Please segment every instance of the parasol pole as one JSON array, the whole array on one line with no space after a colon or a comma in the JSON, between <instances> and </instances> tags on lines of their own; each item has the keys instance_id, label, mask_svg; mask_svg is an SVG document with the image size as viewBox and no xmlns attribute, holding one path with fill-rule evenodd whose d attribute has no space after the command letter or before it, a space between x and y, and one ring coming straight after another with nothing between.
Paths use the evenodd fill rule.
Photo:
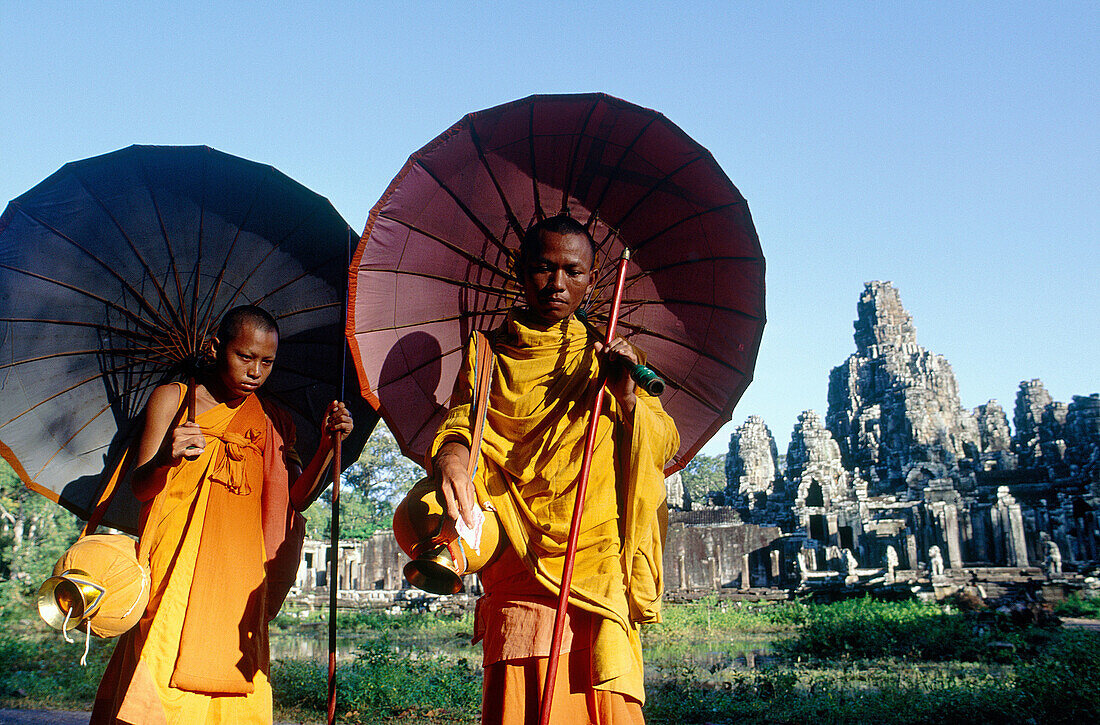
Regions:
<instances>
[{"instance_id":1,"label":"parasol pole","mask_svg":"<svg viewBox=\"0 0 1100 725\"><path fill-rule=\"evenodd\" d=\"M604 377L602 374L590 414L582 462L566 551L555 620L540 708L540 725L549 725L553 694L562 643L566 612L578 541L582 514L594 450L597 427L605 396ZM616 329L626 276L626 270L630 255L629 249L624 249L619 260L616 284L611 305L605 341L608 346L613 341Z\"/></svg>"},{"instance_id":2,"label":"parasol pole","mask_svg":"<svg viewBox=\"0 0 1100 725\"><path fill-rule=\"evenodd\" d=\"M196 419L197 399L197 382L195 377L192 373L188 380L186 396L187 416L187 422L194 423Z\"/></svg>"},{"instance_id":3,"label":"parasol pole","mask_svg":"<svg viewBox=\"0 0 1100 725\"><path fill-rule=\"evenodd\" d=\"M328 680L327 725L335 725L336 692L336 640L337 628L336 611L338 588L339 520L339 503L342 468L342 441L338 432L333 432L332 437L333 452L332 471L333 484L331 498L331 517L329 554L330 562L328 641ZM339 400L343 402L345 395L346 359L346 350L347 346L342 328L340 345L341 353L341 372L339 386ZM348 287L347 279L345 276L344 293L344 329L347 325ZM351 239L349 235L347 246L346 266L350 268L351 251Z\"/></svg>"},{"instance_id":4,"label":"parasol pole","mask_svg":"<svg viewBox=\"0 0 1100 725\"><path fill-rule=\"evenodd\" d=\"M338 589L339 518L339 512L341 444L339 433L333 433L333 487L331 499L330 559L328 642L328 687L327 720L328 725L333 725L335 721L336 689L336 609Z\"/></svg>"}]
</instances>

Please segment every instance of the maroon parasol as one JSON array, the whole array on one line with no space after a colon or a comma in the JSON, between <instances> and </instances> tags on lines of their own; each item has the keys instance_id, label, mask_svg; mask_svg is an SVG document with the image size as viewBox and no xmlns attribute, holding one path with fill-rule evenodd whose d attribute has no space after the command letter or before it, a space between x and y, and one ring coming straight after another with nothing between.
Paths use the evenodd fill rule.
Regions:
<instances>
[{"instance_id":1,"label":"maroon parasol","mask_svg":"<svg viewBox=\"0 0 1100 725\"><path fill-rule=\"evenodd\" d=\"M590 228L599 247L600 282L587 308L589 320L602 329L606 325L616 261L625 246L631 253L617 330L646 353L649 366L668 382L662 403L678 424L682 445L668 471L678 470L728 419L751 377L764 324L764 260L746 202L709 153L660 113L602 94L533 96L469 115L411 156L372 211L350 269L348 337L364 395L382 414L407 455L421 463L443 415L470 331L493 329L522 295L512 265L524 230L536 220L566 212Z\"/></svg>"}]
</instances>

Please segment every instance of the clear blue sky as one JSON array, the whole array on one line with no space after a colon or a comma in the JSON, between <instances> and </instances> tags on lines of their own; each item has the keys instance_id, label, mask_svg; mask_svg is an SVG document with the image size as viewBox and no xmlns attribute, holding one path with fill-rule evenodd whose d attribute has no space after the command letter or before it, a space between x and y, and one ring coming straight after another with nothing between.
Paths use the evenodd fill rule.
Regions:
<instances>
[{"instance_id":1,"label":"clear blue sky","mask_svg":"<svg viewBox=\"0 0 1100 725\"><path fill-rule=\"evenodd\" d=\"M1100 390L1100 255L1096 248L1100 226L1100 2L769 2L663 3L633 2L93 3L0 1L0 204L19 195L65 163L136 143L202 144L274 166L330 199L353 227L362 231L368 212L409 154L468 112L535 93L603 91L660 111L709 149L749 201L768 263L768 318L755 379L728 425L703 451L724 452L732 429L750 414L763 415L784 450L798 412L809 407L825 413L828 371L853 352L852 323L864 281L892 279L915 319L921 344L951 361L967 408L996 397L1010 412L1019 381L1039 376L1058 401Z\"/></svg>"}]
</instances>

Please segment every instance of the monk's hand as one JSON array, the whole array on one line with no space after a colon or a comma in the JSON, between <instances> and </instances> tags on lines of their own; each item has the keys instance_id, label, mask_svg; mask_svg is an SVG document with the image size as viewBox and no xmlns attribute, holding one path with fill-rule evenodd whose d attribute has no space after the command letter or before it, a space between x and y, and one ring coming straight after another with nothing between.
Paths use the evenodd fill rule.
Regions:
<instances>
[{"instance_id":1,"label":"monk's hand","mask_svg":"<svg viewBox=\"0 0 1100 725\"><path fill-rule=\"evenodd\" d=\"M168 465L173 465L183 459L194 460L202 454L205 448L205 438L199 425L193 422L185 422L173 429L167 441L167 448L168 460L162 462Z\"/></svg>"},{"instance_id":2,"label":"monk's hand","mask_svg":"<svg viewBox=\"0 0 1100 725\"><path fill-rule=\"evenodd\" d=\"M456 523L461 517L469 528L473 528L476 522L474 511L478 506L474 484L467 471L470 455L469 449L463 442L451 441L444 444L433 460L433 464L440 481L440 489L444 500L447 517Z\"/></svg>"},{"instance_id":3,"label":"monk's hand","mask_svg":"<svg viewBox=\"0 0 1100 725\"><path fill-rule=\"evenodd\" d=\"M594 347L601 356L601 369L606 375L606 388L616 399L627 413L633 412L637 401L635 384L629 373L640 360L634 348L621 337L616 337L609 345L597 340Z\"/></svg>"},{"instance_id":4,"label":"monk's hand","mask_svg":"<svg viewBox=\"0 0 1100 725\"><path fill-rule=\"evenodd\" d=\"M352 416L344 402L334 401L328 406L322 427L322 433L330 439L333 435L339 435L341 441L345 440L353 430L354 426Z\"/></svg>"}]
</instances>

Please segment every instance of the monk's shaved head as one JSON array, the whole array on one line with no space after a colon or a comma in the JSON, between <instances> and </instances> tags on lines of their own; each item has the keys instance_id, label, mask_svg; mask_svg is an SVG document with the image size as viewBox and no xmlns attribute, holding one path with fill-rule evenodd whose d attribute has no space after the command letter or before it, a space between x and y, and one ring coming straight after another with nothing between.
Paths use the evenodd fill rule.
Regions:
<instances>
[{"instance_id":1,"label":"monk's shaved head","mask_svg":"<svg viewBox=\"0 0 1100 725\"><path fill-rule=\"evenodd\" d=\"M220 344L224 345L237 338L246 327L252 327L261 332L273 332L277 338L279 334L278 325L274 317L261 308L253 305L243 305L231 309L221 319L216 336Z\"/></svg>"}]
</instances>

